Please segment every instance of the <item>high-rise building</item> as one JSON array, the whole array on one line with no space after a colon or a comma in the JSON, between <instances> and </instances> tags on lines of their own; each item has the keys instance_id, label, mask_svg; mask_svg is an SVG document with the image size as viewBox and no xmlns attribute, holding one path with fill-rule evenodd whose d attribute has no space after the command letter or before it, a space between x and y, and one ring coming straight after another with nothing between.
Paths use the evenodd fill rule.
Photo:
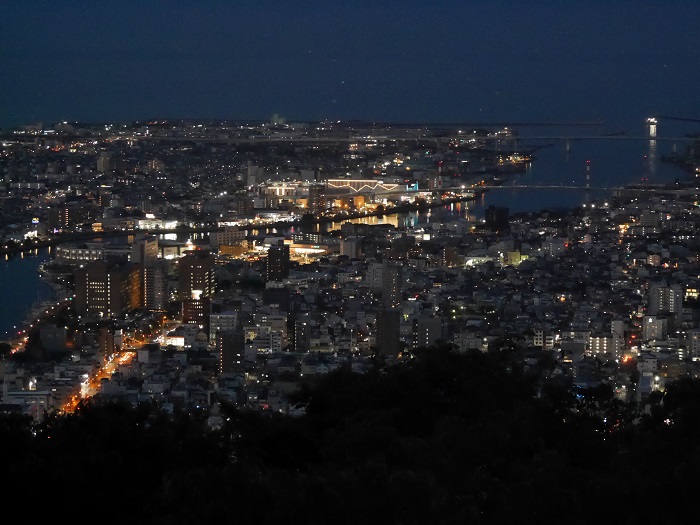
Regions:
<instances>
[{"instance_id":1,"label":"high-rise building","mask_svg":"<svg viewBox=\"0 0 700 525\"><path fill-rule=\"evenodd\" d=\"M401 350L400 337L400 311L394 308L379 310L377 320L377 353L383 356L387 356L396 357Z\"/></svg>"},{"instance_id":2,"label":"high-rise building","mask_svg":"<svg viewBox=\"0 0 700 525\"><path fill-rule=\"evenodd\" d=\"M239 322L240 316L240 312L237 310L227 310L209 314L209 335L210 341L215 341L218 333L222 332L226 332L234 330Z\"/></svg>"},{"instance_id":3,"label":"high-rise building","mask_svg":"<svg viewBox=\"0 0 700 525\"><path fill-rule=\"evenodd\" d=\"M420 317L414 320L413 345L414 349L423 347L428 348L434 345L443 338L443 323L441 317Z\"/></svg>"},{"instance_id":4,"label":"high-rise building","mask_svg":"<svg viewBox=\"0 0 700 525\"><path fill-rule=\"evenodd\" d=\"M362 238L357 236L349 236L344 239L340 245L340 254L347 256L351 259L359 259L362 255Z\"/></svg>"},{"instance_id":5,"label":"high-rise building","mask_svg":"<svg viewBox=\"0 0 700 525\"><path fill-rule=\"evenodd\" d=\"M498 207L493 205L489 205L485 212L485 221L486 227L490 230L499 232L509 230L509 209L506 207Z\"/></svg>"},{"instance_id":6,"label":"high-rise building","mask_svg":"<svg viewBox=\"0 0 700 525\"><path fill-rule=\"evenodd\" d=\"M219 356L219 372L223 374L228 373L243 373L245 370L245 340L243 330L240 322L237 322L234 328L224 331L218 332L216 338L216 345Z\"/></svg>"},{"instance_id":7,"label":"high-rise building","mask_svg":"<svg viewBox=\"0 0 700 525\"><path fill-rule=\"evenodd\" d=\"M151 311L161 311L165 309L168 301L167 284L167 261L159 260L156 264L142 268L142 306Z\"/></svg>"},{"instance_id":8,"label":"high-rise building","mask_svg":"<svg viewBox=\"0 0 700 525\"><path fill-rule=\"evenodd\" d=\"M105 173L114 171L116 168L116 161L113 153L109 152L101 152L97 160L97 170L100 172Z\"/></svg>"},{"instance_id":9,"label":"high-rise building","mask_svg":"<svg viewBox=\"0 0 700 525\"><path fill-rule=\"evenodd\" d=\"M115 349L115 335L113 331L106 327L101 327L98 338L98 343L99 351L103 359L106 359L114 353Z\"/></svg>"},{"instance_id":10,"label":"high-rise building","mask_svg":"<svg viewBox=\"0 0 700 525\"><path fill-rule=\"evenodd\" d=\"M402 299L402 295L403 267L397 264L385 263L382 274L382 301L385 306L390 308L399 305Z\"/></svg>"},{"instance_id":11,"label":"high-rise building","mask_svg":"<svg viewBox=\"0 0 700 525\"><path fill-rule=\"evenodd\" d=\"M310 214L317 215L322 214L326 208L326 194L325 185L323 184L313 183L309 188L308 209Z\"/></svg>"},{"instance_id":12,"label":"high-rise building","mask_svg":"<svg viewBox=\"0 0 700 525\"><path fill-rule=\"evenodd\" d=\"M141 302L141 306L150 310L164 310L167 301L166 268L167 263L159 258L159 248L157 235L148 235L133 244L130 261L140 265L141 277L141 289L142 293Z\"/></svg>"},{"instance_id":13,"label":"high-rise building","mask_svg":"<svg viewBox=\"0 0 700 525\"><path fill-rule=\"evenodd\" d=\"M242 217L249 216L253 215L254 211L254 198L247 193L243 194L236 194L232 196L231 209L236 215Z\"/></svg>"},{"instance_id":14,"label":"high-rise building","mask_svg":"<svg viewBox=\"0 0 700 525\"><path fill-rule=\"evenodd\" d=\"M454 267L459 265L460 261L460 256L459 247L455 246L445 246L442 251L442 265L449 267Z\"/></svg>"},{"instance_id":15,"label":"high-rise building","mask_svg":"<svg viewBox=\"0 0 700 525\"><path fill-rule=\"evenodd\" d=\"M643 341L658 340L663 340L666 338L668 331L668 321L666 317L648 315L643 317L642 324L642 337Z\"/></svg>"},{"instance_id":16,"label":"high-rise building","mask_svg":"<svg viewBox=\"0 0 700 525\"><path fill-rule=\"evenodd\" d=\"M178 290L181 300L185 300L191 298L193 292L199 290L204 297L211 297L215 292L215 278L214 274L215 260L214 256L207 250L190 250L178 262L179 271Z\"/></svg>"},{"instance_id":17,"label":"high-rise building","mask_svg":"<svg viewBox=\"0 0 700 525\"><path fill-rule=\"evenodd\" d=\"M285 244L281 239L276 244L272 244L268 250L267 255L265 268L266 270L266 281L278 281L288 277L290 268L290 250L289 245Z\"/></svg>"},{"instance_id":18,"label":"high-rise building","mask_svg":"<svg viewBox=\"0 0 700 525\"><path fill-rule=\"evenodd\" d=\"M143 196L139 201L139 208L142 212L147 213L152 213L154 207L153 205L153 201L151 196Z\"/></svg>"},{"instance_id":19,"label":"high-rise building","mask_svg":"<svg viewBox=\"0 0 700 525\"><path fill-rule=\"evenodd\" d=\"M688 354L691 359L695 362L700 361L700 329L696 328L695 329L689 330L686 335L686 346L688 349Z\"/></svg>"},{"instance_id":20,"label":"high-rise building","mask_svg":"<svg viewBox=\"0 0 700 525\"><path fill-rule=\"evenodd\" d=\"M371 288L375 290L380 290L382 287L384 270L384 266L382 263L374 261L369 264L364 278L367 285Z\"/></svg>"},{"instance_id":21,"label":"high-rise building","mask_svg":"<svg viewBox=\"0 0 700 525\"><path fill-rule=\"evenodd\" d=\"M120 264L116 262L98 260L90 262L75 271L75 288L76 296L75 306L77 314L82 316L109 317L118 317L141 306L141 289L140 266L135 263Z\"/></svg>"},{"instance_id":22,"label":"high-rise building","mask_svg":"<svg viewBox=\"0 0 700 525\"><path fill-rule=\"evenodd\" d=\"M132 244L130 261L141 264L144 267L151 265L157 262L159 253L158 240L157 236L153 235L148 235Z\"/></svg>"},{"instance_id":23,"label":"high-rise building","mask_svg":"<svg viewBox=\"0 0 700 525\"><path fill-rule=\"evenodd\" d=\"M649 291L648 314L653 315L664 313L674 315L678 315L682 314L684 293L680 285L667 286L662 284L655 284L650 287Z\"/></svg>"},{"instance_id":24,"label":"high-rise building","mask_svg":"<svg viewBox=\"0 0 700 525\"><path fill-rule=\"evenodd\" d=\"M311 326L308 317L304 316L295 320L294 325L294 351L298 353L308 352L310 348L311 330Z\"/></svg>"},{"instance_id":25,"label":"high-rise building","mask_svg":"<svg viewBox=\"0 0 700 525\"><path fill-rule=\"evenodd\" d=\"M207 334L209 333L210 311L210 297L202 296L199 290L195 290L192 294L191 298L182 301L182 322L186 324L193 324L198 326Z\"/></svg>"},{"instance_id":26,"label":"high-rise building","mask_svg":"<svg viewBox=\"0 0 700 525\"><path fill-rule=\"evenodd\" d=\"M94 205L83 202L72 202L61 206L50 208L47 215L47 228L52 231L65 229L87 222L92 221L97 215L97 210Z\"/></svg>"}]
</instances>

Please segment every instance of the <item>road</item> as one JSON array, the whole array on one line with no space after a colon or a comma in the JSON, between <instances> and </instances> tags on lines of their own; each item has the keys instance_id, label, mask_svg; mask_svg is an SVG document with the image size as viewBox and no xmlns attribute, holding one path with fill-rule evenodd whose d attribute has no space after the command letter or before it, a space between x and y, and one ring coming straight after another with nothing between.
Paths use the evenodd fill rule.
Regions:
<instances>
[{"instance_id":1,"label":"road","mask_svg":"<svg viewBox=\"0 0 700 525\"><path fill-rule=\"evenodd\" d=\"M137 357L137 352L132 349L128 350L117 352L92 376L87 379L81 386L81 393L70 395L61 407L61 411L68 414L75 412L81 400L89 398L99 393L100 391L103 379L110 379L113 373L117 371L120 366L129 364Z\"/></svg>"}]
</instances>

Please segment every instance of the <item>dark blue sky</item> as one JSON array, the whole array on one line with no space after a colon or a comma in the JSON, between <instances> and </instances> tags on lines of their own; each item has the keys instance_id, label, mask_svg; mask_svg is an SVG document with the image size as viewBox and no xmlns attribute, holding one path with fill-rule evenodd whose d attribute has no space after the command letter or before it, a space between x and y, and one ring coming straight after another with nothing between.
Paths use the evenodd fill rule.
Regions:
<instances>
[{"instance_id":1,"label":"dark blue sky","mask_svg":"<svg viewBox=\"0 0 700 525\"><path fill-rule=\"evenodd\" d=\"M614 127L657 113L699 118L698 95L700 84L700 2L674 0L646 1L414 1L206 1L9 1L0 2L0 127L59 120L100 122L155 118L267 119L276 112L289 120L364 119L411 122L574 121L600 119Z\"/></svg>"}]
</instances>

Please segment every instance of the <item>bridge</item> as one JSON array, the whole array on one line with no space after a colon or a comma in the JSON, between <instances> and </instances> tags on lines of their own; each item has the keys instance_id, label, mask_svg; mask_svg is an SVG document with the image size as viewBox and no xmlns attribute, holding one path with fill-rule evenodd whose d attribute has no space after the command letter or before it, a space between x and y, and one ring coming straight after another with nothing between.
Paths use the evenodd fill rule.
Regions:
<instances>
[{"instance_id":1,"label":"bridge","mask_svg":"<svg viewBox=\"0 0 700 525\"><path fill-rule=\"evenodd\" d=\"M698 191L694 188L676 188L661 184L656 185L632 184L625 186L589 186L577 184L514 184L508 185L503 184L499 185L482 185L464 188L460 186L431 189L398 189L386 191L376 194L371 190L365 190L354 193L351 195L380 196L394 195L429 194L435 195L452 192L464 200L473 199L478 194L486 191L497 190L548 190L603 191L611 192L622 191L638 191L674 194L694 194Z\"/></svg>"},{"instance_id":2,"label":"bridge","mask_svg":"<svg viewBox=\"0 0 700 525\"><path fill-rule=\"evenodd\" d=\"M600 190L611 191L629 189L628 187L618 186L596 186L574 185L563 184L561 185L529 184L517 184L512 185L485 185L474 188L475 191L479 191L483 188L484 190L507 189L557 189L580 190Z\"/></svg>"}]
</instances>

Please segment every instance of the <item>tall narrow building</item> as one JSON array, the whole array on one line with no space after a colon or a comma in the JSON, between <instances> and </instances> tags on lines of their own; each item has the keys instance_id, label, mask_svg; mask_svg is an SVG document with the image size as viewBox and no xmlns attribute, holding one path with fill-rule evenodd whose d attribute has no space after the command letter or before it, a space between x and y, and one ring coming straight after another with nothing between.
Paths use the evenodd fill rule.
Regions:
<instances>
[{"instance_id":1,"label":"tall narrow building","mask_svg":"<svg viewBox=\"0 0 700 525\"><path fill-rule=\"evenodd\" d=\"M401 350L400 335L400 311L394 308L379 310L377 318L377 353L383 356L396 357Z\"/></svg>"},{"instance_id":2,"label":"tall narrow building","mask_svg":"<svg viewBox=\"0 0 700 525\"><path fill-rule=\"evenodd\" d=\"M295 352L300 353L308 352L310 349L311 327L308 316L299 316L294 322L294 340L293 344Z\"/></svg>"},{"instance_id":3,"label":"tall narrow building","mask_svg":"<svg viewBox=\"0 0 700 525\"><path fill-rule=\"evenodd\" d=\"M140 265L141 285L141 306L152 311L159 311L165 308L167 299L166 294L167 287L166 280L166 264L164 260L159 259L159 248L157 235L148 235L133 244L130 261Z\"/></svg>"},{"instance_id":4,"label":"tall narrow building","mask_svg":"<svg viewBox=\"0 0 700 525\"><path fill-rule=\"evenodd\" d=\"M383 266L382 275L382 301L385 307L390 308L397 306L401 302L402 298L403 267L397 264L389 263L385 262Z\"/></svg>"},{"instance_id":5,"label":"tall narrow building","mask_svg":"<svg viewBox=\"0 0 700 525\"><path fill-rule=\"evenodd\" d=\"M144 267L154 264L158 261L159 248L158 243L158 237L154 235L148 235L132 244L130 261L141 264Z\"/></svg>"},{"instance_id":6,"label":"tall narrow building","mask_svg":"<svg viewBox=\"0 0 700 525\"><path fill-rule=\"evenodd\" d=\"M266 281L279 281L289 276L290 264L290 249L288 245L281 240L271 246L268 250L265 268L266 272Z\"/></svg>"},{"instance_id":7,"label":"tall narrow building","mask_svg":"<svg viewBox=\"0 0 700 525\"><path fill-rule=\"evenodd\" d=\"M143 275L142 282L143 307L151 311L163 311L167 306L168 299L167 284L167 261L159 260L155 265L146 267L142 271Z\"/></svg>"},{"instance_id":8,"label":"tall narrow building","mask_svg":"<svg viewBox=\"0 0 700 525\"><path fill-rule=\"evenodd\" d=\"M219 356L219 372L224 374L227 373L243 373L245 370L245 339L243 329L239 320L232 329L224 331L218 332L216 338L216 345Z\"/></svg>"},{"instance_id":9,"label":"tall narrow building","mask_svg":"<svg viewBox=\"0 0 700 525\"><path fill-rule=\"evenodd\" d=\"M210 297L202 296L198 290L193 292L191 297L182 301L182 310L181 315L183 323L196 325L207 334L209 334L210 314L211 312Z\"/></svg>"},{"instance_id":10,"label":"tall narrow building","mask_svg":"<svg viewBox=\"0 0 700 525\"><path fill-rule=\"evenodd\" d=\"M190 299L194 291L200 291L202 296L209 297L213 296L215 292L215 278L214 274L215 258L208 250L193 250L186 253L186 255L179 259L179 274L178 289L180 300L186 300Z\"/></svg>"},{"instance_id":11,"label":"tall narrow building","mask_svg":"<svg viewBox=\"0 0 700 525\"><path fill-rule=\"evenodd\" d=\"M309 188L308 208L310 213L316 216L322 214L326 208L326 201L325 186L324 184L314 183Z\"/></svg>"}]
</instances>

